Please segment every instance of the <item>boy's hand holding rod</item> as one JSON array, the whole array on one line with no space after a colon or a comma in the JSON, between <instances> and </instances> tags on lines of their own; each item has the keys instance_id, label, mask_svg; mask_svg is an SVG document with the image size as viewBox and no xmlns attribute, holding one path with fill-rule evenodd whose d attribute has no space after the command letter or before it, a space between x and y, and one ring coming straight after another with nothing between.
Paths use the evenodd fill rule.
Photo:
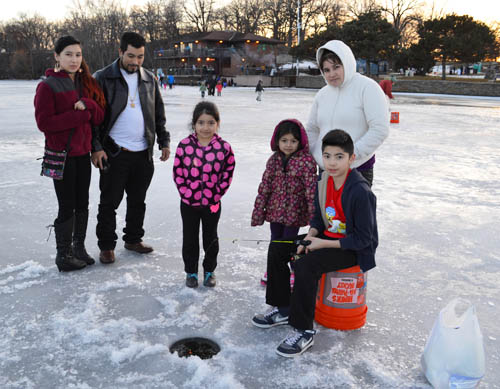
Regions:
<instances>
[{"instance_id":1,"label":"boy's hand holding rod","mask_svg":"<svg viewBox=\"0 0 500 389\"><path fill-rule=\"evenodd\" d=\"M329 240L317 238L318 232L315 228L310 228L309 232L303 240L299 241L299 245L297 248L297 254L300 254L304 252L304 248L306 254L312 251L323 248L341 248L339 240Z\"/></svg>"}]
</instances>

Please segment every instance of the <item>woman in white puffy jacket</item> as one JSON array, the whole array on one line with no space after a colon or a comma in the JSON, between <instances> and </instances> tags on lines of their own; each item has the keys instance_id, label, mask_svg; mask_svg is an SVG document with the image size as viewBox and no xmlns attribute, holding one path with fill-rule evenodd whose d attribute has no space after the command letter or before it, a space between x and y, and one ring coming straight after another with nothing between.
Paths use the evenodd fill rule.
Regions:
<instances>
[{"instance_id":1,"label":"woman in white puffy jacket","mask_svg":"<svg viewBox=\"0 0 500 389\"><path fill-rule=\"evenodd\" d=\"M333 129L341 129L349 133L354 142L354 151L356 158L351 167L356 168L367 180L371 186L373 179L373 168L375 161L375 151L389 135L389 116L386 100L383 92L379 85L373 80L356 72L356 60L350 48L343 41L333 40L318 48L316 55L317 61L322 74L327 84L316 94L306 127L310 150L318 165L323 169L321 145L323 136Z\"/></svg>"}]
</instances>

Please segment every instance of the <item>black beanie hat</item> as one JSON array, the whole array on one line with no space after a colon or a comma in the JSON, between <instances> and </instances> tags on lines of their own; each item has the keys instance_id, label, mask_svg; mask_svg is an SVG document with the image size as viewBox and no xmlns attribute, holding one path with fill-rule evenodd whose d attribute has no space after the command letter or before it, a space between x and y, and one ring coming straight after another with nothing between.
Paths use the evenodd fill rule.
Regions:
<instances>
[{"instance_id":1,"label":"black beanie hat","mask_svg":"<svg viewBox=\"0 0 500 389\"><path fill-rule=\"evenodd\" d=\"M63 36L59 38L56 42L55 47L55 51L58 55L59 54L63 51L65 47L76 44L80 45L81 43L72 36L67 35L69 36Z\"/></svg>"}]
</instances>

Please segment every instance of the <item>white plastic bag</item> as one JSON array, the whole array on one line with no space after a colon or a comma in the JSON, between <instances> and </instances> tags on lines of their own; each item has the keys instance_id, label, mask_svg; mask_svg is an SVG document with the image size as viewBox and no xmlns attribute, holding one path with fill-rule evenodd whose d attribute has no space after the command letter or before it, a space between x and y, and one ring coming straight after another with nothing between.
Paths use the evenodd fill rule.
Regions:
<instances>
[{"instance_id":1,"label":"white plastic bag","mask_svg":"<svg viewBox=\"0 0 500 389\"><path fill-rule=\"evenodd\" d=\"M474 388L483 376L485 372L485 360L482 335L474 307L469 301L458 298L453 300L441 311L428 339L421 360L422 367L428 381L437 389L460 388ZM457 314L457 308L464 312L461 315Z\"/></svg>"}]
</instances>

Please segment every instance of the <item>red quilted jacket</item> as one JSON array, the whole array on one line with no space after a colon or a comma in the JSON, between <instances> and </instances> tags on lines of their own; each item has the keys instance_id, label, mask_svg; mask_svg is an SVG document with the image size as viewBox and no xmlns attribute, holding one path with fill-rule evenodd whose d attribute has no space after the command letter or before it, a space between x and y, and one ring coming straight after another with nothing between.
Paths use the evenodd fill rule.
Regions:
<instances>
[{"instance_id":1,"label":"red quilted jacket","mask_svg":"<svg viewBox=\"0 0 500 389\"><path fill-rule=\"evenodd\" d=\"M275 152L268 160L256 198L251 222L252 226L262 225L264 221L281 223L287 226L307 226L314 212L314 197L317 181L316 164L309 150L307 136L303 126L297 119L286 119L298 124L301 131L301 139L299 150L290 157L285 165L283 161L283 155L278 149L277 129L280 123L275 128L271 142L271 149Z\"/></svg>"}]
</instances>

